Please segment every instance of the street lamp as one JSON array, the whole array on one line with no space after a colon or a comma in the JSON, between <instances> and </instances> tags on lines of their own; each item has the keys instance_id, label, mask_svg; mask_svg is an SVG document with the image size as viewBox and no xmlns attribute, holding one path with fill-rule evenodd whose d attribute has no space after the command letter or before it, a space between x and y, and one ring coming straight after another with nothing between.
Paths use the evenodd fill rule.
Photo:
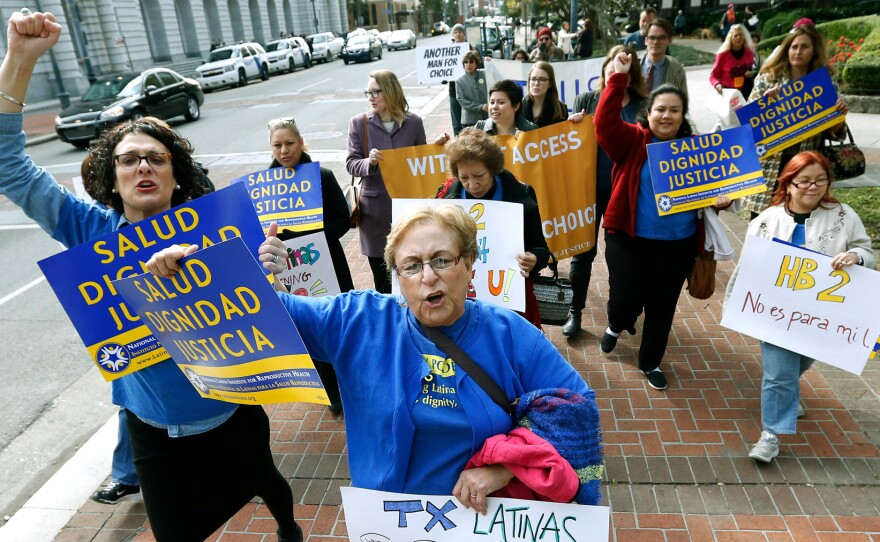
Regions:
<instances>
[{"instance_id":1,"label":"street lamp","mask_svg":"<svg viewBox=\"0 0 880 542\"><path fill-rule=\"evenodd\" d=\"M315 1L316 0L311 0L313 11L315 30L316 35L319 31L318 27L319 23L316 10Z\"/></svg>"}]
</instances>

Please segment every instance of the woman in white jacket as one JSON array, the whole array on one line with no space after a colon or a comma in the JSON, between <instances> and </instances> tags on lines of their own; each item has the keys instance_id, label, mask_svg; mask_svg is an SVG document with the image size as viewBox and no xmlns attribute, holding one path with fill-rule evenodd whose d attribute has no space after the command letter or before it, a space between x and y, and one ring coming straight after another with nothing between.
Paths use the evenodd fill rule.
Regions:
<instances>
[{"instance_id":1,"label":"woman in white jacket","mask_svg":"<svg viewBox=\"0 0 880 542\"><path fill-rule=\"evenodd\" d=\"M870 239L861 220L852 208L839 202L830 195L829 188L832 177L827 160L818 151L804 151L792 158L782 171L770 207L750 222L747 234L771 239L776 238L819 252L833 256L832 266L837 269L853 265L861 265L874 269L875 258ZM804 414L799 402L799 378L812 364L814 360L770 343L761 342L763 376L761 396L761 413L763 430L760 439L751 450L749 456L756 460L769 463L779 452L778 434L795 434L797 418Z\"/></svg>"}]
</instances>

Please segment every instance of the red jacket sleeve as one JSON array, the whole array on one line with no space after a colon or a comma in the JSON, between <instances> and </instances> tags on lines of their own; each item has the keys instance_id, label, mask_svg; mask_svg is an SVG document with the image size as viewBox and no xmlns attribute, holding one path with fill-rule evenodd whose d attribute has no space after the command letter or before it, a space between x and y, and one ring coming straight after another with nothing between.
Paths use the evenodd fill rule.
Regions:
<instances>
[{"instance_id":1,"label":"red jacket sleeve","mask_svg":"<svg viewBox=\"0 0 880 542\"><path fill-rule=\"evenodd\" d=\"M606 87L602 92L594 116L595 129L598 142L612 160L616 163L623 163L635 146L634 142L643 140L638 126L627 123L621 118L622 102L629 83L629 77L625 74L612 74L606 81ZM637 64L633 64L631 69L640 69Z\"/></svg>"}]
</instances>

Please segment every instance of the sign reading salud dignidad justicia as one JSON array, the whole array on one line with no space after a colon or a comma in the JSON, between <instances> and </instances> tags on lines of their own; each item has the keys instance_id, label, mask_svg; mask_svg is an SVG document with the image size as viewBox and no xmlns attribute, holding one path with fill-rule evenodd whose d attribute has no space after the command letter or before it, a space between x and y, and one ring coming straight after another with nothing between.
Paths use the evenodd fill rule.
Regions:
<instances>
[{"instance_id":1,"label":"sign reading salud dignidad justicia","mask_svg":"<svg viewBox=\"0 0 880 542\"><path fill-rule=\"evenodd\" d=\"M658 213L662 216L713 205L719 196L726 195L732 200L746 195L763 192L765 188L762 169L756 154L750 129L746 127L737 127L719 132L651 144L647 146L649 165Z\"/></svg>"},{"instance_id":2,"label":"sign reading salud dignidad justicia","mask_svg":"<svg viewBox=\"0 0 880 542\"><path fill-rule=\"evenodd\" d=\"M244 185L235 184L136 223L127 225L117 230L40 261L40 267L105 380L110 381L167 359L169 355L149 330L118 294L113 280L145 272L145 264L154 253L175 244L199 244L202 248L236 237L241 237L254 255L265 238Z\"/></svg>"},{"instance_id":3,"label":"sign reading salud dignidad justicia","mask_svg":"<svg viewBox=\"0 0 880 542\"><path fill-rule=\"evenodd\" d=\"M234 180L232 183L244 183L247 188L263 229L267 232L270 222L277 222L279 231L292 231L297 232L323 228L323 200L320 176L320 164L316 162L308 162L292 168L278 167L254 172Z\"/></svg>"},{"instance_id":4,"label":"sign reading salud dignidad justicia","mask_svg":"<svg viewBox=\"0 0 880 542\"><path fill-rule=\"evenodd\" d=\"M827 68L821 67L802 78L780 86L776 94L764 96L736 110L736 114L741 125L751 127L756 145L756 151L759 157L772 155L842 122L845 117L836 107L838 95Z\"/></svg>"}]
</instances>

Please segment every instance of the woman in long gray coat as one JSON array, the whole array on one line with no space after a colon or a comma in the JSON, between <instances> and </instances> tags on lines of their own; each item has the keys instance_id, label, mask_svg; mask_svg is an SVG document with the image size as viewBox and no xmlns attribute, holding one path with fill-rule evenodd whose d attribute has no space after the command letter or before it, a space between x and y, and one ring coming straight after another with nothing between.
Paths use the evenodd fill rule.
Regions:
<instances>
[{"instance_id":1,"label":"woman in long gray coat","mask_svg":"<svg viewBox=\"0 0 880 542\"><path fill-rule=\"evenodd\" d=\"M383 150L426 144L426 138L422 118L408 111L409 107L398 79L394 73L388 70L379 70L371 73L365 94L369 102L367 113L357 115L350 120L347 149L346 168L349 173L362 178L362 189L360 195L361 222L359 227L361 252L367 257L373 274L375 289L381 293L391 293L391 282L389 272L384 263L384 253L386 238L391 228L391 201L378 166Z\"/></svg>"},{"instance_id":2,"label":"woman in long gray coat","mask_svg":"<svg viewBox=\"0 0 880 542\"><path fill-rule=\"evenodd\" d=\"M488 118L488 96L485 71L479 68L479 58L477 52L469 51L463 57L463 64L465 72L456 82L456 97L462 109L461 118L462 127L474 126L477 122Z\"/></svg>"}]
</instances>

